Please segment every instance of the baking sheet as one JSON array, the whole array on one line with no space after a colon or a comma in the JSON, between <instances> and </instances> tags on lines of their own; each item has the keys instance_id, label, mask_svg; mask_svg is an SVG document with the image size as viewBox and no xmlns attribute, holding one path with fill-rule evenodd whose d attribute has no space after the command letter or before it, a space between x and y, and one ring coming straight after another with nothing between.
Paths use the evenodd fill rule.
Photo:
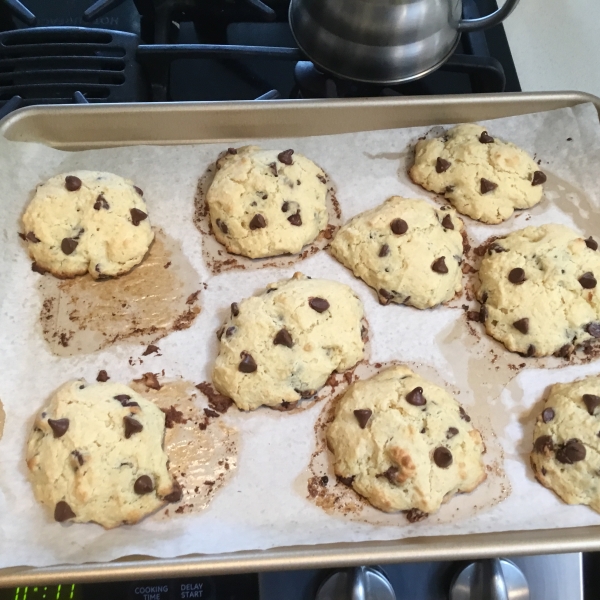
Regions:
<instances>
[{"instance_id":1,"label":"baking sheet","mask_svg":"<svg viewBox=\"0 0 600 600\"><path fill-rule=\"evenodd\" d=\"M200 237L191 220L197 182L222 146L149 147L125 148L67 154L32 144L0 141L3 252L0 264L0 293L3 378L0 382L0 396L8 413L5 433L0 445L0 567L108 560L134 553L165 557L196 553L212 553L286 545L401 538L409 536L577 526L600 523L600 517L585 507L567 507L533 480L526 456L533 422L531 410L539 404L547 384L598 372L593 362L550 371L534 369L538 361L526 361L527 367L519 372L520 358L478 335L455 306L420 312L407 307L380 307L371 291L323 251L289 268L234 271L212 276L204 263ZM58 525L35 502L27 481L23 457L25 441L35 412L54 389L70 376L94 379L100 367L109 370L113 379L128 381L150 370L198 382L207 380L218 347L214 335L232 302L254 293L269 282L291 275L295 269L316 277L329 277L350 284L363 300L370 325L372 362L408 360L418 369L433 370L447 385L461 389L461 399L477 426L488 418L504 451L504 467L512 492L503 502L473 511L468 495L451 501L437 516L411 526L398 514L393 524L374 525L340 515L330 515L314 504L298 483L305 474L315 445L314 424L324 407L318 403L297 415L261 410L248 415L230 411L223 420L241 431L238 470L203 513L179 515L167 521L152 516L139 525L106 532L96 525ZM145 357L145 365L129 364L132 354L140 357L145 347L121 344L87 356L60 359L49 352L39 329L40 298L34 273L16 235L19 216L36 185L56 173L78 168L112 171L132 179L145 190L152 221L177 241L207 287L202 300L203 310L190 329L173 333L160 342L162 356ZM508 139L535 153L550 176L545 202L500 226L483 226L466 219L468 231L475 243L520 227L554 221L568 224L590 235L597 226L592 217L600 205L594 179L600 153L600 128L593 105L582 105L575 108L489 122L491 134ZM407 179L408 145L431 128L418 128L277 141L275 147L292 147L318 162L331 176L345 220L394 194L432 197ZM456 518L447 519L458 503L463 507Z\"/></svg>"}]
</instances>

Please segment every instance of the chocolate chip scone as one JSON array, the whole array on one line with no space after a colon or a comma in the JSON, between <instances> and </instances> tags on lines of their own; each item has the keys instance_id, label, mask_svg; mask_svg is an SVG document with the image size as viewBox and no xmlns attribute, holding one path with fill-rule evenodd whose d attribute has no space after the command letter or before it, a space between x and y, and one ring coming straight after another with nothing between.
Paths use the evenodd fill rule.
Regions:
<instances>
[{"instance_id":1,"label":"chocolate chip scone","mask_svg":"<svg viewBox=\"0 0 600 600\"><path fill-rule=\"evenodd\" d=\"M311 397L322 387L333 371L342 372L352 367L363 358L366 330L363 323L363 305L350 287L334 281L308 278L299 272L291 278L268 285L264 293L231 305L231 316L219 332L220 346L212 377L214 385L218 392L233 399L241 410L252 410L262 405L287 408L302 398Z\"/></svg>"},{"instance_id":2,"label":"chocolate chip scone","mask_svg":"<svg viewBox=\"0 0 600 600\"><path fill-rule=\"evenodd\" d=\"M568 504L587 504L594 510L600 513L600 484L598 476L600 469L600 376L591 376L581 380L569 383L553 385L541 413L537 418L534 429L533 448L530 458L532 467L538 481L553 491Z\"/></svg>"},{"instance_id":3,"label":"chocolate chip scone","mask_svg":"<svg viewBox=\"0 0 600 600\"><path fill-rule=\"evenodd\" d=\"M88 273L95 279L125 274L142 261L154 238L148 217L148 213L142 190L126 179L110 173L87 171L77 171L70 173L57 175L38 187L23 216L23 238L27 244L29 253L34 262L33 269L39 272L49 272L58 277L68 278Z\"/></svg>"},{"instance_id":4,"label":"chocolate chip scone","mask_svg":"<svg viewBox=\"0 0 600 600\"><path fill-rule=\"evenodd\" d=\"M511 351L528 356L544 356L552 354L569 357L575 347L591 339L600 337L600 297L598 293L596 276L600 274L600 255L597 251L598 243L592 238L584 239L581 235L565 226L556 224L550 224L538 227L529 227L515 232L490 244L481 264L479 272L480 285L476 296L483 305L480 313L488 334L502 343Z\"/></svg>"},{"instance_id":5,"label":"chocolate chip scone","mask_svg":"<svg viewBox=\"0 0 600 600\"><path fill-rule=\"evenodd\" d=\"M217 161L217 171L206 197L215 238L226 247L229 252L255 258L299 253L305 245L314 241L320 231L326 228L328 221L326 202L327 190L325 174L315 163L291 150L263 150L253 145L237 149L232 148Z\"/></svg>"},{"instance_id":6,"label":"chocolate chip scone","mask_svg":"<svg viewBox=\"0 0 600 600\"><path fill-rule=\"evenodd\" d=\"M353 383L344 394L336 408L335 418L327 430L328 446L333 454L334 470L341 480L367 499L375 507L385 512L408 511L408 519L414 521L436 511L455 494L474 490L487 477L482 458L485 448L480 433L472 426L470 418L461 406L449 393L412 372L405 366L393 366L369 379Z\"/></svg>"},{"instance_id":7,"label":"chocolate chip scone","mask_svg":"<svg viewBox=\"0 0 600 600\"><path fill-rule=\"evenodd\" d=\"M491 136L483 127L473 124L463 124L450 129L443 137L417 142L415 150L415 162L409 173L412 180L426 189L445 196L459 212L477 220L492 224L499 223L508 219L516 209L525 209L534 206L542 199L543 191L542 185L546 180L546 176L531 157L523 150L511 143L501 141Z\"/></svg>"},{"instance_id":8,"label":"chocolate chip scone","mask_svg":"<svg viewBox=\"0 0 600 600\"><path fill-rule=\"evenodd\" d=\"M160 409L127 386L116 383L101 383L87 384L84 379L66 382L55 392L49 403L37 416L27 447L27 462L35 498L53 512L55 521L95 522L108 529L124 524L134 524L166 503L179 500L181 493L179 486L170 476L167 467L168 458L163 449L165 426L165 415Z\"/></svg>"},{"instance_id":9,"label":"chocolate chip scone","mask_svg":"<svg viewBox=\"0 0 600 600\"><path fill-rule=\"evenodd\" d=\"M376 290L381 304L397 303L410 305L420 309L428 308L450 299L462 289L461 283L463 252L462 221L452 209L436 209L424 200L410 199L394 196L378 207L360 214L340 229L331 246L333 256Z\"/></svg>"}]
</instances>

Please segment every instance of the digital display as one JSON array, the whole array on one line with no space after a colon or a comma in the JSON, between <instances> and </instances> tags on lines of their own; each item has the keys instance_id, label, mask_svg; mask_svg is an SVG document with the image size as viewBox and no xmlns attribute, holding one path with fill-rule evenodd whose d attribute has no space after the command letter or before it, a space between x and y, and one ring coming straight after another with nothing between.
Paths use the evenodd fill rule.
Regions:
<instances>
[{"instance_id":1,"label":"digital display","mask_svg":"<svg viewBox=\"0 0 600 600\"><path fill-rule=\"evenodd\" d=\"M0 589L0 600L81 600L81 586L72 584L68 585L46 586L31 586L8 589Z\"/></svg>"}]
</instances>

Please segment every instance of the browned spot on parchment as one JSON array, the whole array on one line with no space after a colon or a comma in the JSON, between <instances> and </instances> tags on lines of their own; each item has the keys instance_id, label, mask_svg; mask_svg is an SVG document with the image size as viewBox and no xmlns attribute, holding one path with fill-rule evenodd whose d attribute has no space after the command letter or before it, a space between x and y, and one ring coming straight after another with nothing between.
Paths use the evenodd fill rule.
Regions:
<instances>
[{"instance_id":1,"label":"browned spot on parchment","mask_svg":"<svg viewBox=\"0 0 600 600\"><path fill-rule=\"evenodd\" d=\"M93 352L122 340L134 340L144 344L155 342L173 331L189 328L200 311L200 300L196 294L202 285L196 272L183 253L179 244L158 229L153 243L144 261L129 273L118 278L101 281L94 280L89 275L67 280L60 280L48 275L39 278L39 288L43 298L40 318L44 338L53 353L59 356L69 356ZM169 268L163 268L169 262Z\"/></svg>"},{"instance_id":2,"label":"browned spot on parchment","mask_svg":"<svg viewBox=\"0 0 600 600\"><path fill-rule=\"evenodd\" d=\"M296 255L286 255L254 259L229 253L224 246L219 243L213 235L208 206L206 202L206 194L212 182L216 168L213 163L199 179L195 200L194 223L202 235L202 246L205 263L213 274L234 270L259 269L269 267L283 268L288 267L328 247L336 232L342 224L341 211L339 203L336 197L335 190L331 182L327 179L328 188L326 201L328 216L328 226L321 231L313 243L304 247L301 253Z\"/></svg>"},{"instance_id":3,"label":"browned spot on parchment","mask_svg":"<svg viewBox=\"0 0 600 600\"><path fill-rule=\"evenodd\" d=\"M224 424L220 418L207 416L202 406L197 400L198 395L193 383L185 380L178 380L169 382L161 382L160 391L150 388L137 380L129 384L134 390L153 402L167 414L167 427L165 437L165 450L169 458L169 471L182 486L183 493L181 501L176 505L170 505L167 509L170 515L201 511L205 509L219 490L228 482L237 466L238 438L237 430Z\"/></svg>"},{"instance_id":4,"label":"browned spot on parchment","mask_svg":"<svg viewBox=\"0 0 600 600\"><path fill-rule=\"evenodd\" d=\"M453 394L471 417L475 427L481 432L486 449L484 460L488 478L475 490L468 494L460 494L449 499L438 512L428 517L425 523L442 524L473 517L476 513L492 508L511 494L510 484L502 466L504 460L503 451L488 416L489 409L482 398L467 398L467 393L463 393L446 383L434 369L420 363L394 362L372 364L364 362L358 365L353 375L352 381L368 379L393 364L402 364ZM410 525L403 513L385 513L376 509L352 489L337 479L332 466L333 456L327 447L326 432L335 415L336 409L349 385L347 380L340 388L337 395L327 402L314 426L316 442L307 470L298 477L295 483L295 489L330 515L376 525L401 526Z\"/></svg>"}]
</instances>

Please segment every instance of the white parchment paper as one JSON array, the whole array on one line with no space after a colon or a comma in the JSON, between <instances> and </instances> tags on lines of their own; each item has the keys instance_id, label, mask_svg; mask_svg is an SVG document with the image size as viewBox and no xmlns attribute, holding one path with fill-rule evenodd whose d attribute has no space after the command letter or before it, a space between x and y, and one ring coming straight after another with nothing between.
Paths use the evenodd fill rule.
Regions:
<instances>
[{"instance_id":1,"label":"white parchment paper","mask_svg":"<svg viewBox=\"0 0 600 600\"><path fill-rule=\"evenodd\" d=\"M473 340L461 310L446 306L420 312L408 307L380 306L371 290L323 251L290 268L232 271L212 276L204 263L200 235L192 220L197 181L224 145L119 148L68 153L29 143L0 140L0 397L7 415L4 435L0 442L0 567L105 561L136 554L170 557L195 553L215 553L301 544L398 539L403 537L578 526L600 524L600 516L584 506L567 506L534 480L528 460L533 422L547 385L600 372L597 362L556 369L536 368L536 361L515 372L510 382L497 383L489 357L480 353L489 347L502 356L510 354L492 340ZM264 409L247 414L230 411L222 418L241 431L238 470L204 513L177 515L170 519L151 517L135 526L106 531L97 525L59 524L35 501L27 477L24 452L33 416L62 382L80 376L92 381L100 369L107 369L113 379L127 382L146 371L166 369L166 377L181 377L196 382L208 380L217 349L215 333L228 312L230 303L255 293L271 281L290 276L296 269L314 277L332 278L350 285L363 300L371 331L372 361L404 360L434 369L445 382L465 392L459 397L470 414L487 416L504 451L504 467L512 492L503 502L449 518L456 499L441 509L441 515L410 526L400 514L395 525L375 525L325 513L310 500L299 484L315 445L313 426L323 407L320 403L296 415ZM36 185L55 174L77 169L110 171L134 180L145 192L152 223L177 240L209 289L202 293L203 311L190 329L171 334L160 342L162 356L146 356L144 366L129 364L128 357L141 355L140 345L120 344L84 357L59 358L51 354L39 330L40 297L31 264L17 236L20 216ZM550 177L544 202L499 226L486 226L464 219L473 244L525 226L558 221L600 238L600 191L597 180L600 163L600 126L595 108L590 105L486 122L491 135L510 140L534 154ZM293 148L322 165L335 185L344 220L383 202L390 195L434 198L410 182L406 173L412 143L432 128L416 128L287 140L260 141L262 147ZM525 360L511 354L507 359L519 364Z\"/></svg>"}]
</instances>

